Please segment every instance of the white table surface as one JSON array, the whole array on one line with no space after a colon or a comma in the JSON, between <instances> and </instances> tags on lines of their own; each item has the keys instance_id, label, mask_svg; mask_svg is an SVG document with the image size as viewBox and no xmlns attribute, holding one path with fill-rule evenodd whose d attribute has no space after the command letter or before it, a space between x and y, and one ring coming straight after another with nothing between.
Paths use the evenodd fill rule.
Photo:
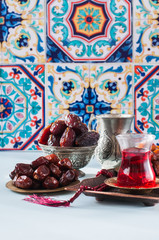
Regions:
<instances>
[{"instance_id":1,"label":"white table surface","mask_svg":"<svg viewBox=\"0 0 159 240\"><path fill-rule=\"evenodd\" d=\"M146 207L140 203L136 203L112 201L97 202L94 197L89 197L82 194L72 203L70 207L49 207L35 204L24 201L25 195L13 192L5 187L6 182L10 181L9 174L14 168L15 164L20 162L29 163L41 155L41 152L21 151L2 151L0 154L0 239L5 240L46 240L50 239L55 240L69 240L88 239L93 240L106 239L111 240L116 239L123 240L127 239L132 240L138 239L143 240L159 240L159 203L152 207ZM100 164L93 159L86 167L82 169L86 174L86 177L93 177L97 171L101 168ZM54 198L61 200L69 199L73 194L73 192L64 192L54 194Z\"/></svg>"}]
</instances>

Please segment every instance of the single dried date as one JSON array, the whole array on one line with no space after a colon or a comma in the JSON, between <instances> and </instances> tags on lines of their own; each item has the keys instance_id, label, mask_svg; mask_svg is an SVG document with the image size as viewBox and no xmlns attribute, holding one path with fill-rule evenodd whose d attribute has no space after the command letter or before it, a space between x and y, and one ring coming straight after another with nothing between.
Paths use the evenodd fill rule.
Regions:
<instances>
[{"instance_id":1,"label":"single dried date","mask_svg":"<svg viewBox=\"0 0 159 240\"><path fill-rule=\"evenodd\" d=\"M50 132L54 135L58 135L61 136L66 128L67 127L64 120L56 120L55 122L51 124Z\"/></svg>"},{"instance_id":2,"label":"single dried date","mask_svg":"<svg viewBox=\"0 0 159 240\"><path fill-rule=\"evenodd\" d=\"M50 133L51 135L50 129L51 125L49 125L43 129L40 134L39 139L40 140L38 140L40 144L48 145L47 144L48 140Z\"/></svg>"},{"instance_id":3,"label":"single dried date","mask_svg":"<svg viewBox=\"0 0 159 240\"><path fill-rule=\"evenodd\" d=\"M88 132L88 128L87 125L81 122L81 123L77 125L74 127L73 126L73 130L75 131L76 136L78 136L84 133Z\"/></svg>"},{"instance_id":4,"label":"single dried date","mask_svg":"<svg viewBox=\"0 0 159 240\"><path fill-rule=\"evenodd\" d=\"M98 133L94 131L89 131L91 132L87 132L83 134L76 138L75 142L76 146L81 147L85 146L89 146L96 145L99 139L99 133Z\"/></svg>"},{"instance_id":5,"label":"single dried date","mask_svg":"<svg viewBox=\"0 0 159 240\"><path fill-rule=\"evenodd\" d=\"M49 167L53 176L58 179L59 179L62 173L62 172L58 166L52 163L51 163Z\"/></svg>"},{"instance_id":6,"label":"single dried date","mask_svg":"<svg viewBox=\"0 0 159 240\"><path fill-rule=\"evenodd\" d=\"M20 176L21 175L25 175L29 177L31 177L33 173L33 169L30 164L21 163L17 163L15 167L15 174Z\"/></svg>"},{"instance_id":7,"label":"single dried date","mask_svg":"<svg viewBox=\"0 0 159 240\"><path fill-rule=\"evenodd\" d=\"M43 187L47 189L54 189L58 188L59 184L59 181L54 177L49 176L44 180L43 185Z\"/></svg>"},{"instance_id":8,"label":"single dried date","mask_svg":"<svg viewBox=\"0 0 159 240\"><path fill-rule=\"evenodd\" d=\"M61 170L65 170L72 169L72 164L69 158L63 158L65 159L61 159L58 163L58 165Z\"/></svg>"},{"instance_id":9,"label":"single dried date","mask_svg":"<svg viewBox=\"0 0 159 240\"><path fill-rule=\"evenodd\" d=\"M48 176L49 176L50 172L50 170L46 165L42 165L40 166L35 170L33 174L33 178L37 180L42 181Z\"/></svg>"},{"instance_id":10,"label":"single dried date","mask_svg":"<svg viewBox=\"0 0 159 240\"><path fill-rule=\"evenodd\" d=\"M32 187L32 179L29 177L25 175L21 175L23 176L19 176L14 183L15 186L22 189L28 189Z\"/></svg>"},{"instance_id":11,"label":"single dried date","mask_svg":"<svg viewBox=\"0 0 159 240\"><path fill-rule=\"evenodd\" d=\"M58 136L51 134L48 139L47 145L48 144L50 146L60 146L60 136Z\"/></svg>"},{"instance_id":12,"label":"single dried date","mask_svg":"<svg viewBox=\"0 0 159 240\"><path fill-rule=\"evenodd\" d=\"M59 160L60 160L57 155L53 154L48 154L50 155L46 155L45 158L49 160L50 163L58 164Z\"/></svg>"},{"instance_id":13,"label":"single dried date","mask_svg":"<svg viewBox=\"0 0 159 240\"><path fill-rule=\"evenodd\" d=\"M67 171L63 173L59 181L59 182L61 186L65 186L71 183L71 181L72 183L75 178L75 172L72 170L67 170Z\"/></svg>"},{"instance_id":14,"label":"single dried date","mask_svg":"<svg viewBox=\"0 0 159 240\"><path fill-rule=\"evenodd\" d=\"M9 175L9 177L13 180L16 175L15 168Z\"/></svg>"},{"instance_id":15,"label":"single dried date","mask_svg":"<svg viewBox=\"0 0 159 240\"><path fill-rule=\"evenodd\" d=\"M81 124L81 120L78 115L72 114L68 114L65 118L65 122L68 127L72 128L77 127Z\"/></svg>"},{"instance_id":16,"label":"single dried date","mask_svg":"<svg viewBox=\"0 0 159 240\"><path fill-rule=\"evenodd\" d=\"M64 132L60 140L60 146L63 147L72 147L74 144L74 140L75 142L76 135L73 129L68 127L67 127Z\"/></svg>"},{"instance_id":17,"label":"single dried date","mask_svg":"<svg viewBox=\"0 0 159 240\"><path fill-rule=\"evenodd\" d=\"M37 160L32 161L31 166L35 169L41 165L46 164L44 165L48 165L49 164L49 160L45 157L42 156L36 159Z\"/></svg>"}]
</instances>

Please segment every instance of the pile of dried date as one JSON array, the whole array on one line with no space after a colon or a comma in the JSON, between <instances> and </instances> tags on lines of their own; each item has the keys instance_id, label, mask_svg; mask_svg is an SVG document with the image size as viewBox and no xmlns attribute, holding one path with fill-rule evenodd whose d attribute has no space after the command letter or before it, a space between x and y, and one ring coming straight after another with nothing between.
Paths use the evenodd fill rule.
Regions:
<instances>
[{"instance_id":1,"label":"pile of dried date","mask_svg":"<svg viewBox=\"0 0 159 240\"><path fill-rule=\"evenodd\" d=\"M65 120L58 120L48 126L44 128L40 135L39 139L39 143L46 145L52 146L69 147L79 147L96 145L98 141L99 137L99 133L95 131L88 131L87 125L81 122L81 120L78 115L72 114L68 114L65 118Z\"/></svg>"},{"instance_id":2,"label":"pile of dried date","mask_svg":"<svg viewBox=\"0 0 159 240\"><path fill-rule=\"evenodd\" d=\"M159 176L159 145L152 144L151 151L151 159L152 165L156 174L156 176Z\"/></svg>"},{"instance_id":3,"label":"pile of dried date","mask_svg":"<svg viewBox=\"0 0 159 240\"><path fill-rule=\"evenodd\" d=\"M15 169L11 172L9 176L13 180L13 184L17 187L23 189L56 189L56 188L65 186L69 184L78 179L78 174L77 170L73 169L71 161L67 158L62 159L60 160L55 154L51 154L44 157L42 156L31 162L31 164L19 163L16 164Z\"/></svg>"}]
</instances>

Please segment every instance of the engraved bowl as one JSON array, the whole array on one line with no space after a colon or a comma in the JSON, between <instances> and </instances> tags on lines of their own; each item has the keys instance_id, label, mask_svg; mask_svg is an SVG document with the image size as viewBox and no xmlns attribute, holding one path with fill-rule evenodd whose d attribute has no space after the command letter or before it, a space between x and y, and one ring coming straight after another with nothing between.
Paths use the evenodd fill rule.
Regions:
<instances>
[{"instance_id":1,"label":"engraved bowl","mask_svg":"<svg viewBox=\"0 0 159 240\"><path fill-rule=\"evenodd\" d=\"M55 154L60 158L58 159L69 158L72 163L74 169L80 169L86 166L90 161L94 154L94 151L97 146L97 145L82 147L68 147L52 146L44 145L39 143L39 145L43 151L44 154L47 155L54 153Z\"/></svg>"}]
</instances>

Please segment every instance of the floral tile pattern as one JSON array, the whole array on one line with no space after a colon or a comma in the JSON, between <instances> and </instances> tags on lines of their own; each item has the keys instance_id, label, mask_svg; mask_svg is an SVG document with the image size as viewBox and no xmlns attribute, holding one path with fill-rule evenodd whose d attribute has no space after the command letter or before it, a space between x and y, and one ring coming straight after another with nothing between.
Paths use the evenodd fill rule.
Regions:
<instances>
[{"instance_id":1,"label":"floral tile pattern","mask_svg":"<svg viewBox=\"0 0 159 240\"><path fill-rule=\"evenodd\" d=\"M48 0L47 3L47 60L49 62L111 62L128 62L132 61L132 34L131 17L132 13L131 4L131 0L109 0L105 1L101 0Z\"/></svg>"},{"instance_id":2,"label":"floral tile pattern","mask_svg":"<svg viewBox=\"0 0 159 240\"><path fill-rule=\"evenodd\" d=\"M156 19L156 20L158 19L159 9L159 4L158 0L135 0L134 2L135 14L135 18L140 20L143 19Z\"/></svg>"},{"instance_id":3,"label":"floral tile pattern","mask_svg":"<svg viewBox=\"0 0 159 240\"><path fill-rule=\"evenodd\" d=\"M155 109L159 109L159 66L145 65L136 65L134 70L135 74L134 79L134 96L135 106L134 104L135 109L149 109L147 108Z\"/></svg>"},{"instance_id":4,"label":"floral tile pattern","mask_svg":"<svg viewBox=\"0 0 159 240\"><path fill-rule=\"evenodd\" d=\"M155 143L158 143L159 141L159 110L157 109L145 109L144 113L139 111L137 108L135 111L135 124L134 128L135 132L140 133L147 133L155 135Z\"/></svg>"},{"instance_id":5,"label":"floral tile pattern","mask_svg":"<svg viewBox=\"0 0 159 240\"><path fill-rule=\"evenodd\" d=\"M90 85L92 89L93 87L98 95L98 100L100 100L106 102L110 105L112 110L115 109L132 109L133 100L132 91L132 65L130 64L116 64L112 66L112 64L99 64L93 65L92 63L90 70Z\"/></svg>"},{"instance_id":6,"label":"floral tile pattern","mask_svg":"<svg viewBox=\"0 0 159 240\"><path fill-rule=\"evenodd\" d=\"M33 1L27 0L2 0L0 3L0 43L2 55L3 63L10 63L8 64L17 63L43 63L45 60L44 34L44 21L43 17L44 13L43 6L44 8L44 3L42 0L38 1L38 0Z\"/></svg>"},{"instance_id":7,"label":"floral tile pattern","mask_svg":"<svg viewBox=\"0 0 159 240\"><path fill-rule=\"evenodd\" d=\"M37 149L37 137L40 131L45 125L45 88L44 69L44 65L12 65L8 66L3 64L0 68L0 86L1 91L0 102L0 118L3 122L2 127L0 134L0 149L21 149L21 150L30 148L30 144L32 145L31 149Z\"/></svg>"},{"instance_id":8,"label":"floral tile pattern","mask_svg":"<svg viewBox=\"0 0 159 240\"><path fill-rule=\"evenodd\" d=\"M135 39L134 43L135 59L135 63L158 63L159 61L159 33L158 22L150 19L151 20L139 20L135 21Z\"/></svg>"},{"instance_id":9,"label":"floral tile pattern","mask_svg":"<svg viewBox=\"0 0 159 240\"><path fill-rule=\"evenodd\" d=\"M134 71L135 71L134 86L135 118L135 124L134 128L136 132L146 132L154 134L156 137L156 143L159 138L159 79L159 66L149 65L136 65Z\"/></svg>"},{"instance_id":10,"label":"floral tile pattern","mask_svg":"<svg viewBox=\"0 0 159 240\"><path fill-rule=\"evenodd\" d=\"M53 109L54 114L50 119L49 121L52 121L60 115L64 113L63 109L64 110L68 110L67 111L76 113L79 115L84 116L85 110L85 104L83 103L83 99L85 99L88 94L89 82L89 64L54 64L48 64L47 66L48 88L48 108L52 111Z\"/></svg>"},{"instance_id":11,"label":"floral tile pattern","mask_svg":"<svg viewBox=\"0 0 159 240\"><path fill-rule=\"evenodd\" d=\"M47 73L48 77L48 98L49 118L49 122L53 121L64 114L69 112L74 113L80 116L84 123L88 124L91 114L100 115L98 114L111 113L113 110L118 108L119 112L123 108L128 109L132 109L132 105L133 101L132 96L132 70L131 65L123 65L125 66L118 65L113 67L109 66L102 65L76 64L49 64Z\"/></svg>"}]
</instances>

